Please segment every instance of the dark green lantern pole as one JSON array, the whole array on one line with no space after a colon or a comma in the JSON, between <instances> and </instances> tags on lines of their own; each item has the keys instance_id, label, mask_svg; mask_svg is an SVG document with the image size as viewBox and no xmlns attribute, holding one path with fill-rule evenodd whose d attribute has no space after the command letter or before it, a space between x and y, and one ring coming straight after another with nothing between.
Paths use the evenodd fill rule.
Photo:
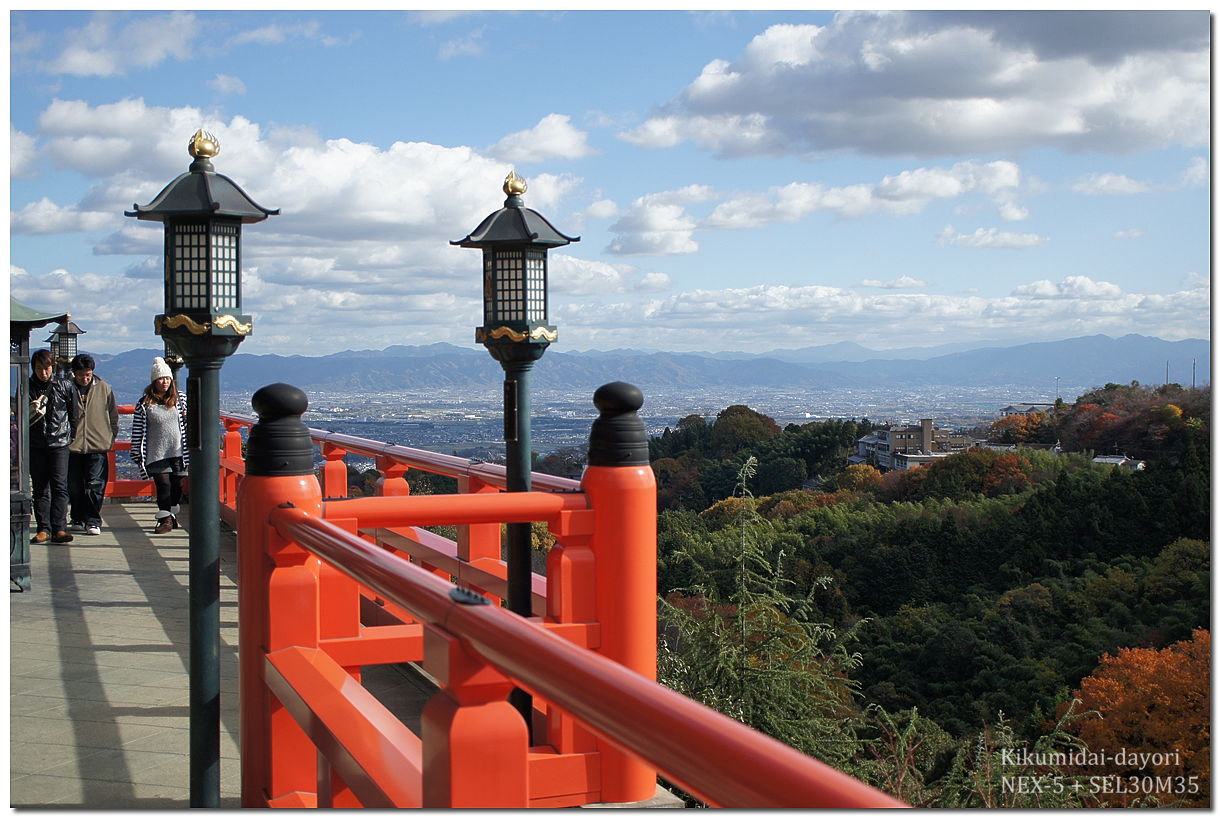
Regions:
<instances>
[{"instance_id":1,"label":"dark green lantern pole","mask_svg":"<svg viewBox=\"0 0 1220 818\"><path fill-rule=\"evenodd\" d=\"M557 341L557 329L549 324L547 250L580 240L560 233L540 214L524 206L522 197L527 188L526 181L511 171L502 186L507 197L503 208L487 216L472 233L452 245L483 249L483 325L476 330L476 342L483 344L504 369L504 433L506 444L506 484L508 491L530 491L532 450L529 374L550 343ZM523 616L532 616L531 524L515 523L507 525L507 608ZM510 697L532 731L532 700L528 694L517 688Z\"/></svg>"},{"instance_id":2,"label":"dark green lantern pole","mask_svg":"<svg viewBox=\"0 0 1220 818\"><path fill-rule=\"evenodd\" d=\"M171 376L177 389L182 389L178 379L178 373L186 361L177 353L176 349L169 338L163 338L164 352L163 357L171 371Z\"/></svg>"},{"instance_id":3,"label":"dark green lantern pole","mask_svg":"<svg viewBox=\"0 0 1220 818\"><path fill-rule=\"evenodd\" d=\"M220 804L219 545L219 375L222 364L252 330L252 318L241 313L241 225L261 221L280 212L259 207L233 181L215 172L210 159L219 153L219 144L212 135L199 130L187 146L194 162L147 206L138 206L125 216L164 223L165 288L163 313L155 318L155 332L163 337L167 351L176 352L187 365L188 449L190 453L189 576L190 680L189 701L190 735L190 806L219 808Z\"/></svg>"}]
</instances>

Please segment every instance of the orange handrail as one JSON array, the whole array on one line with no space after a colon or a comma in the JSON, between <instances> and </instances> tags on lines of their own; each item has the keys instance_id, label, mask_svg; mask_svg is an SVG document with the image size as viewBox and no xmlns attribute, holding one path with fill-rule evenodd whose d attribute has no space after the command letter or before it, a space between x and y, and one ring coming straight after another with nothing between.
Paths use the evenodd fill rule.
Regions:
<instances>
[{"instance_id":1,"label":"orange handrail","mask_svg":"<svg viewBox=\"0 0 1220 818\"><path fill-rule=\"evenodd\" d=\"M131 450L131 442L116 440L107 454L108 466L108 477L104 492L105 497L115 498L150 497L154 495L153 483L148 480L118 478L117 473L117 453ZM119 405L115 407L119 415L131 415L134 411L134 405Z\"/></svg>"},{"instance_id":2,"label":"orange handrail","mask_svg":"<svg viewBox=\"0 0 1220 818\"><path fill-rule=\"evenodd\" d=\"M907 805L744 725L661 686L615 662L578 647L497 607L455 601L451 584L297 508L279 508L270 513L270 522L279 532L349 576L411 610L424 622L457 638L492 666L559 705L624 751L642 759L693 794L714 806L749 808L816 808L902 807Z\"/></svg>"},{"instance_id":3,"label":"orange handrail","mask_svg":"<svg viewBox=\"0 0 1220 818\"><path fill-rule=\"evenodd\" d=\"M311 440L317 445L330 445L351 454L372 458L384 457L411 468L457 478L474 478L501 489L506 488L505 466L394 444L382 443L341 433L309 428ZM533 488L546 491L579 491L579 481L552 475L534 472L531 479ZM254 425L256 419L246 415L221 412L221 419L227 423L248 427Z\"/></svg>"}]
</instances>

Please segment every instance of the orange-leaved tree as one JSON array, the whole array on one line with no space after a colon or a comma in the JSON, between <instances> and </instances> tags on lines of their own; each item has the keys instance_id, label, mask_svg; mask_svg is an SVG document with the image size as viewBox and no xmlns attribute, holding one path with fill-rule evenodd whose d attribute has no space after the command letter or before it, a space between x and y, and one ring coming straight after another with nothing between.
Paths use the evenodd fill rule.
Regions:
<instances>
[{"instance_id":1,"label":"orange-leaved tree","mask_svg":"<svg viewBox=\"0 0 1220 818\"><path fill-rule=\"evenodd\" d=\"M1115 656L1103 655L1095 672L1083 680L1077 695L1084 710L1097 710L1101 717L1076 721L1074 727L1092 753L1104 753L1108 763L1081 770L1091 776L1109 777L1111 782L1122 782L1100 797L1114 806L1165 804L1199 807L1210 806L1210 632L1197 628L1190 639L1175 643L1163 649L1123 648Z\"/></svg>"}]
</instances>

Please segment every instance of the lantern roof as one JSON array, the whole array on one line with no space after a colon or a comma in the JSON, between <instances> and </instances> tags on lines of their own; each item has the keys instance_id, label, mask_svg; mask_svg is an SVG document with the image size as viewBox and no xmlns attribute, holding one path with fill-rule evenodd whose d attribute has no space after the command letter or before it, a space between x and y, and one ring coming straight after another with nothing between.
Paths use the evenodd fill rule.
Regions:
<instances>
[{"instance_id":1,"label":"lantern roof","mask_svg":"<svg viewBox=\"0 0 1220 818\"><path fill-rule=\"evenodd\" d=\"M86 332L70 320L70 316L68 316L65 321L60 322L60 326L51 333L55 335L76 335L85 334Z\"/></svg>"},{"instance_id":2,"label":"lantern roof","mask_svg":"<svg viewBox=\"0 0 1220 818\"><path fill-rule=\"evenodd\" d=\"M219 142L209 133L199 129L191 140L187 148L194 160L187 171L172 181L146 206L134 204L134 211L125 212L125 216L146 220L162 222L178 218L223 216L237 219L244 224L259 222L281 211L262 207L253 201L239 186L226 176L216 173L210 159L219 153Z\"/></svg>"},{"instance_id":3,"label":"lantern roof","mask_svg":"<svg viewBox=\"0 0 1220 818\"><path fill-rule=\"evenodd\" d=\"M532 209L525 207L521 196L527 189L526 181L511 171L504 183L503 188L507 196L503 207L487 216L467 237L457 241L451 241L451 245L473 248L512 244L526 244L549 247L562 246L581 239L563 234L544 217Z\"/></svg>"}]
</instances>

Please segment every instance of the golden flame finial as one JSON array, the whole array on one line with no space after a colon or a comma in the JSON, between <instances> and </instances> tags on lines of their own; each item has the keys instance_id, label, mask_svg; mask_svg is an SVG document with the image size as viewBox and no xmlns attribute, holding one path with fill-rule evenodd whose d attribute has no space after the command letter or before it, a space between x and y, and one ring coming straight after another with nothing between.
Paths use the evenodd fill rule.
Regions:
<instances>
[{"instance_id":1,"label":"golden flame finial","mask_svg":"<svg viewBox=\"0 0 1220 818\"><path fill-rule=\"evenodd\" d=\"M525 179L519 176L512 170L505 179L503 187L504 193L509 196L518 196L524 194L527 190L527 184Z\"/></svg>"},{"instance_id":2,"label":"golden flame finial","mask_svg":"<svg viewBox=\"0 0 1220 818\"><path fill-rule=\"evenodd\" d=\"M193 158L200 159L209 159L217 155L220 151L219 142L215 136L201 128L192 137L188 146L188 151Z\"/></svg>"}]
</instances>

